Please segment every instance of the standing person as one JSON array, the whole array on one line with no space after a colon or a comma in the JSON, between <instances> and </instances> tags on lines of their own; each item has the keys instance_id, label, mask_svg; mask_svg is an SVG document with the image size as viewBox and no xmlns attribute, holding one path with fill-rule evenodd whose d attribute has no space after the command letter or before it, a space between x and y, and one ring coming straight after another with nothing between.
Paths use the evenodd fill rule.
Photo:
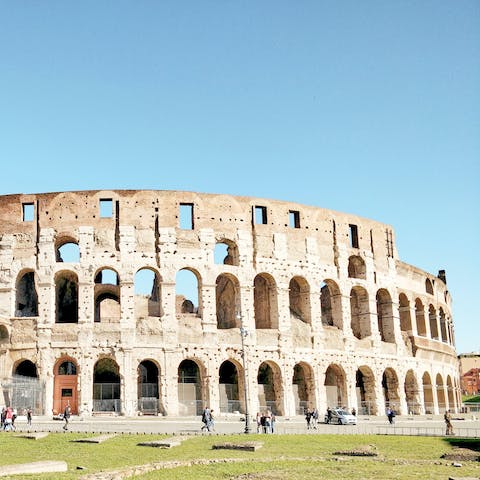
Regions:
<instances>
[{"instance_id":1,"label":"standing person","mask_svg":"<svg viewBox=\"0 0 480 480\"><path fill-rule=\"evenodd\" d=\"M312 420L313 428L316 429L317 429L318 417L318 410L315 408L313 408L312 413Z\"/></svg>"},{"instance_id":2,"label":"standing person","mask_svg":"<svg viewBox=\"0 0 480 480\"><path fill-rule=\"evenodd\" d=\"M210 410L210 418L207 427L207 429L209 432L214 431L214 418L213 414L214 410Z\"/></svg>"},{"instance_id":3,"label":"standing person","mask_svg":"<svg viewBox=\"0 0 480 480\"><path fill-rule=\"evenodd\" d=\"M330 407L328 405L327 410L327 423L330 424L332 419L332 411Z\"/></svg>"},{"instance_id":4,"label":"standing person","mask_svg":"<svg viewBox=\"0 0 480 480\"><path fill-rule=\"evenodd\" d=\"M207 430L208 432L209 430L209 424L211 420L211 413L209 407L206 406L203 411L202 414L202 420L203 426L201 427L201 431Z\"/></svg>"},{"instance_id":5,"label":"standing person","mask_svg":"<svg viewBox=\"0 0 480 480\"><path fill-rule=\"evenodd\" d=\"M389 421L390 424L394 424L394 419L396 415L396 413L394 409L389 407L387 410L387 417Z\"/></svg>"},{"instance_id":6,"label":"standing person","mask_svg":"<svg viewBox=\"0 0 480 480\"><path fill-rule=\"evenodd\" d=\"M27 422L27 424L30 428L32 425L32 409L30 408L28 408L26 414Z\"/></svg>"},{"instance_id":7,"label":"standing person","mask_svg":"<svg viewBox=\"0 0 480 480\"><path fill-rule=\"evenodd\" d=\"M271 427L271 432L272 434L275 433L275 427L276 417L274 413L272 411L271 416L271 424L270 429Z\"/></svg>"},{"instance_id":8,"label":"standing person","mask_svg":"<svg viewBox=\"0 0 480 480\"><path fill-rule=\"evenodd\" d=\"M307 410L305 417L307 424L307 430L311 428L311 426L312 412L309 410Z\"/></svg>"},{"instance_id":9,"label":"standing person","mask_svg":"<svg viewBox=\"0 0 480 480\"><path fill-rule=\"evenodd\" d=\"M260 412L257 412L256 417L257 434L261 433L262 429L261 416Z\"/></svg>"},{"instance_id":10,"label":"standing person","mask_svg":"<svg viewBox=\"0 0 480 480\"><path fill-rule=\"evenodd\" d=\"M63 428L66 432L68 429L69 420L71 413L71 408L69 404L66 405L63 416L65 423L63 427Z\"/></svg>"},{"instance_id":11,"label":"standing person","mask_svg":"<svg viewBox=\"0 0 480 480\"><path fill-rule=\"evenodd\" d=\"M4 424L4 429L5 431L9 431L14 429L13 422L12 417L13 419L13 411L11 407L9 405L6 410Z\"/></svg>"},{"instance_id":12,"label":"standing person","mask_svg":"<svg viewBox=\"0 0 480 480\"><path fill-rule=\"evenodd\" d=\"M356 416L356 412L357 414L355 407L353 407L351 411L351 414L354 416Z\"/></svg>"},{"instance_id":13,"label":"standing person","mask_svg":"<svg viewBox=\"0 0 480 480\"><path fill-rule=\"evenodd\" d=\"M444 415L444 419L446 426L446 435L454 435L453 428L451 421L451 415L450 410L446 410L445 414Z\"/></svg>"}]
</instances>

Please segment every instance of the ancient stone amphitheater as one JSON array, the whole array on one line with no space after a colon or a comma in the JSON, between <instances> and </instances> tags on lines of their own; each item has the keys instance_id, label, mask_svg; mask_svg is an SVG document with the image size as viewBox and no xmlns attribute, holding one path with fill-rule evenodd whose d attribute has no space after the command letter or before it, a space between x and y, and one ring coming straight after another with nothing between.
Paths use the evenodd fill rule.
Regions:
<instances>
[{"instance_id":1,"label":"ancient stone amphitheater","mask_svg":"<svg viewBox=\"0 0 480 480\"><path fill-rule=\"evenodd\" d=\"M196 415L207 404L218 412L255 412L270 409L278 415L292 416L314 406L323 411L329 406L355 407L360 414L383 415L390 405L400 414L438 413L447 408L457 410L460 405L458 369L454 343L450 296L444 270L435 275L402 262L398 256L392 226L348 214L293 203L255 198L176 191L80 191L0 196L0 372L3 403L45 414L62 410L68 402L74 413L114 412L121 414Z\"/></svg>"}]
</instances>

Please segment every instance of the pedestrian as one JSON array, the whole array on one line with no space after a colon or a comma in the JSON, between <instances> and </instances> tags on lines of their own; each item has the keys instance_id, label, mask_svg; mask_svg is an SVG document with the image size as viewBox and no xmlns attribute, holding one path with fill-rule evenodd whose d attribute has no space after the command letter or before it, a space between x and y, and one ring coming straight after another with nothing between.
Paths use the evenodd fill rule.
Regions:
<instances>
[{"instance_id":1,"label":"pedestrian","mask_svg":"<svg viewBox=\"0 0 480 480\"><path fill-rule=\"evenodd\" d=\"M210 410L208 406L206 406L203 411L202 414L202 420L203 426L201 427L201 431L207 430L208 432L209 430L209 424L211 420L211 414Z\"/></svg>"},{"instance_id":2,"label":"pedestrian","mask_svg":"<svg viewBox=\"0 0 480 480\"><path fill-rule=\"evenodd\" d=\"M214 410L212 410L214 409L210 410L210 419L207 426L207 429L209 432L214 431L214 414L213 416Z\"/></svg>"},{"instance_id":3,"label":"pedestrian","mask_svg":"<svg viewBox=\"0 0 480 480\"><path fill-rule=\"evenodd\" d=\"M26 414L27 422L27 424L30 428L32 425L32 409L30 408L28 408Z\"/></svg>"},{"instance_id":4,"label":"pedestrian","mask_svg":"<svg viewBox=\"0 0 480 480\"><path fill-rule=\"evenodd\" d=\"M9 431L14 430L13 419L12 421L13 415L13 409L9 406L8 406L5 413L4 428L5 431Z\"/></svg>"},{"instance_id":5,"label":"pedestrian","mask_svg":"<svg viewBox=\"0 0 480 480\"><path fill-rule=\"evenodd\" d=\"M269 411L267 411L265 415L264 429L264 433L267 434L271 433L271 412Z\"/></svg>"},{"instance_id":6,"label":"pedestrian","mask_svg":"<svg viewBox=\"0 0 480 480\"><path fill-rule=\"evenodd\" d=\"M257 434L260 434L262 431L261 415L259 411L258 413L257 411L256 418Z\"/></svg>"},{"instance_id":7,"label":"pedestrian","mask_svg":"<svg viewBox=\"0 0 480 480\"><path fill-rule=\"evenodd\" d=\"M66 432L68 429L69 420L71 413L71 408L69 404L66 405L63 415L63 418L65 422L63 428Z\"/></svg>"},{"instance_id":8,"label":"pedestrian","mask_svg":"<svg viewBox=\"0 0 480 480\"><path fill-rule=\"evenodd\" d=\"M274 432L275 434L275 427L276 417L274 413L272 411L271 416L271 425L270 427L272 435Z\"/></svg>"},{"instance_id":9,"label":"pedestrian","mask_svg":"<svg viewBox=\"0 0 480 480\"><path fill-rule=\"evenodd\" d=\"M357 413L355 407L353 407L351 411L351 414L354 416L356 416Z\"/></svg>"},{"instance_id":10,"label":"pedestrian","mask_svg":"<svg viewBox=\"0 0 480 480\"><path fill-rule=\"evenodd\" d=\"M389 407L387 409L387 417L390 424L394 424L394 419L396 415L396 413L394 409Z\"/></svg>"},{"instance_id":11,"label":"pedestrian","mask_svg":"<svg viewBox=\"0 0 480 480\"><path fill-rule=\"evenodd\" d=\"M450 410L446 410L445 414L444 415L444 419L446 426L446 435L454 435L453 428L451 421L451 415Z\"/></svg>"},{"instance_id":12,"label":"pedestrian","mask_svg":"<svg viewBox=\"0 0 480 480\"><path fill-rule=\"evenodd\" d=\"M332 419L332 411L330 407L328 405L327 410L327 423L330 424Z\"/></svg>"},{"instance_id":13,"label":"pedestrian","mask_svg":"<svg viewBox=\"0 0 480 480\"><path fill-rule=\"evenodd\" d=\"M312 412L309 410L307 410L305 417L307 424L307 430L311 428L311 426Z\"/></svg>"},{"instance_id":14,"label":"pedestrian","mask_svg":"<svg viewBox=\"0 0 480 480\"><path fill-rule=\"evenodd\" d=\"M313 408L312 413L312 419L311 421L314 429L317 429L318 417L318 410L315 408Z\"/></svg>"}]
</instances>

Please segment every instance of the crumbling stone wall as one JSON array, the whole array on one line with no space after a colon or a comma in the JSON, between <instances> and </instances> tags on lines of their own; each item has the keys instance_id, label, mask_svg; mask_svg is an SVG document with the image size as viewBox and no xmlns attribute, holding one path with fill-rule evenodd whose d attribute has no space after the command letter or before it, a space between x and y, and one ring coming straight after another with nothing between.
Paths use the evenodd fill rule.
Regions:
<instances>
[{"instance_id":1,"label":"crumbling stone wall","mask_svg":"<svg viewBox=\"0 0 480 480\"><path fill-rule=\"evenodd\" d=\"M250 413L270 407L278 414L294 415L300 404L325 410L329 399L370 413L383 415L386 403L394 403L398 413L438 411L446 406L454 410L461 404L450 298L444 272L437 277L399 260L392 226L348 214L292 203L255 198L173 191L81 191L55 193L0 196L0 378L11 378L26 360L36 365L38 378L45 383L45 414L55 406L62 377L54 368L65 357L77 366L78 412L87 415L97 408L95 378L99 360L108 359L118 372L120 397L114 411L132 415L142 410L140 364L155 365L159 379L144 386L142 392L151 388L159 413L172 414L189 411L186 391L198 412L199 405L245 410L245 392ZM187 268L197 279L198 305L177 292L176 274ZM136 273L145 269L154 273L151 291L135 294ZM226 360L236 366L235 385L219 384L219 370ZM180 366L185 359L196 363L199 376L190 378ZM217 264L213 254L220 243L228 246L224 260ZM68 243L78 249L78 258L70 259L60 249ZM101 280L108 269L118 276L113 284ZM427 378L441 380L439 392L423 380ZM258 382L262 365L268 365L271 372ZM232 392L229 406L224 406L226 391ZM364 372L361 388L357 385L359 371Z\"/></svg>"}]
</instances>

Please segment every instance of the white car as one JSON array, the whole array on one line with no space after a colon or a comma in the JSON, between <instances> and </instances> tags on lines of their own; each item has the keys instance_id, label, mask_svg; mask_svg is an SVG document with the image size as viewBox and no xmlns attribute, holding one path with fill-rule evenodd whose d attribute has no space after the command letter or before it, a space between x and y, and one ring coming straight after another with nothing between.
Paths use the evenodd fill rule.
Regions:
<instances>
[{"instance_id":1,"label":"white car","mask_svg":"<svg viewBox=\"0 0 480 480\"><path fill-rule=\"evenodd\" d=\"M345 425L349 424L352 425L357 425L357 417L349 413L345 410L340 408L332 408L331 411L331 416L330 420L326 413L324 421L327 425L328 423L332 424Z\"/></svg>"}]
</instances>

